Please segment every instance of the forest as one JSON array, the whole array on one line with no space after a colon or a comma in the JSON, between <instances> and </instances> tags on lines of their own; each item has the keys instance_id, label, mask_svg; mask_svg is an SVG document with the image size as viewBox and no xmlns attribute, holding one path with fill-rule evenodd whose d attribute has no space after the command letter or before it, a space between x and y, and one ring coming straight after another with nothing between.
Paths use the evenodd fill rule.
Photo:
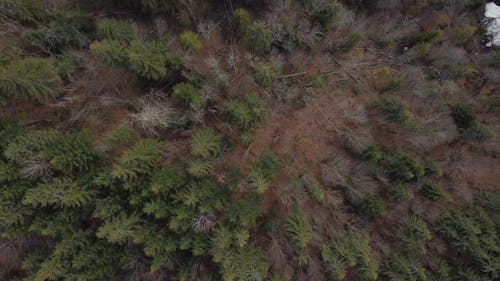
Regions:
<instances>
[{"instance_id":1,"label":"forest","mask_svg":"<svg viewBox=\"0 0 500 281\"><path fill-rule=\"evenodd\" d=\"M0 0L0 281L428 281L500 281L500 28L500 2L483 0Z\"/></svg>"}]
</instances>

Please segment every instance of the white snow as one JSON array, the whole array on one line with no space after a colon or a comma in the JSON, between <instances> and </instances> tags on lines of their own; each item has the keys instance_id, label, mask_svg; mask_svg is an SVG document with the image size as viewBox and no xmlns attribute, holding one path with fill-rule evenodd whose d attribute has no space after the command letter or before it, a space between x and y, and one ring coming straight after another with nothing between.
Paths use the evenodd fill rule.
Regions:
<instances>
[{"instance_id":1,"label":"white snow","mask_svg":"<svg viewBox=\"0 0 500 281\"><path fill-rule=\"evenodd\" d=\"M492 2L489 3L485 5L485 16L487 19L487 34L491 39L492 40L485 45L491 48L494 44L496 46L500 46L500 6L499 6Z\"/></svg>"}]
</instances>

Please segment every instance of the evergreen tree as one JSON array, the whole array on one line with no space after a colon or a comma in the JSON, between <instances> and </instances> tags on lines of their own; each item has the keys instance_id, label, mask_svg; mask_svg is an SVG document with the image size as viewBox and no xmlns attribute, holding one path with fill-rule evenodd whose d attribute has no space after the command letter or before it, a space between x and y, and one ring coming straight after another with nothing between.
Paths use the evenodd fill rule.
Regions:
<instances>
[{"instance_id":1,"label":"evergreen tree","mask_svg":"<svg viewBox=\"0 0 500 281\"><path fill-rule=\"evenodd\" d=\"M45 101L51 98L57 97L63 90L63 84L51 60L47 59L33 58L27 58L21 60L13 61L0 69L0 104L5 103L8 99L15 98L31 98L38 101Z\"/></svg>"},{"instance_id":2,"label":"evergreen tree","mask_svg":"<svg viewBox=\"0 0 500 281\"><path fill-rule=\"evenodd\" d=\"M222 137L218 133L211 129L200 129L193 135L191 143L191 154L194 156L204 158L209 158L217 156L221 151Z\"/></svg>"},{"instance_id":3,"label":"evergreen tree","mask_svg":"<svg viewBox=\"0 0 500 281\"><path fill-rule=\"evenodd\" d=\"M118 159L111 172L111 175L115 178L124 181L136 179L140 176L150 174L152 173L162 159L163 146L159 141L146 139L147 140L142 140L135 144L131 149L127 151Z\"/></svg>"},{"instance_id":4,"label":"evergreen tree","mask_svg":"<svg viewBox=\"0 0 500 281\"><path fill-rule=\"evenodd\" d=\"M55 206L60 207L82 207L90 203L95 195L94 191L90 190L81 183L68 179L55 179L53 182L41 184L34 188L29 189L26 193L22 201L23 204L35 207Z\"/></svg>"}]
</instances>

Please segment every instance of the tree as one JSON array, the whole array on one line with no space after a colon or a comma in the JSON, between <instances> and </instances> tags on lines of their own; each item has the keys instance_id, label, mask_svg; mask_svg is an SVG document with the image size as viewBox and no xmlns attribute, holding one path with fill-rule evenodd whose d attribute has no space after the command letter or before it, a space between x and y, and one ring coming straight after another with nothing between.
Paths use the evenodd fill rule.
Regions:
<instances>
[{"instance_id":1,"label":"tree","mask_svg":"<svg viewBox=\"0 0 500 281\"><path fill-rule=\"evenodd\" d=\"M150 175L162 159L163 150L163 146L159 141L147 139L146 140L142 140L135 144L132 148L127 151L118 159L111 172L111 175L115 178L124 181L133 180L142 175Z\"/></svg>"},{"instance_id":2,"label":"tree","mask_svg":"<svg viewBox=\"0 0 500 281\"><path fill-rule=\"evenodd\" d=\"M97 238L104 238L110 242L114 243L121 244L125 243L128 239L132 239L136 234L140 227L140 218L135 214L129 215L124 213L120 213L119 215L113 218L106 220L99 228L96 233Z\"/></svg>"},{"instance_id":3,"label":"tree","mask_svg":"<svg viewBox=\"0 0 500 281\"><path fill-rule=\"evenodd\" d=\"M16 98L30 98L42 102L55 97L62 93L63 89L63 84L51 59L27 58L21 60L13 61L0 69L0 103L4 103L7 99Z\"/></svg>"},{"instance_id":4,"label":"tree","mask_svg":"<svg viewBox=\"0 0 500 281\"><path fill-rule=\"evenodd\" d=\"M267 106L264 101L255 95L249 95L241 99L237 99L226 101L223 105L222 109L222 113L229 117L233 122L243 130L248 130L255 125L260 122L264 121L268 114L268 110Z\"/></svg>"},{"instance_id":5,"label":"tree","mask_svg":"<svg viewBox=\"0 0 500 281\"><path fill-rule=\"evenodd\" d=\"M282 74L282 70L281 66L269 63L263 63L258 65L255 71L254 77L256 82L261 86L266 87L270 86L275 78L280 75Z\"/></svg>"},{"instance_id":6,"label":"tree","mask_svg":"<svg viewBox=\"0 0 500 281\"><path fill-rule=\"evenodd\" d=\"M127 51L127 55L130 69L141 76L150 80L158 80L166 77L168 73L166 68L168 56L168 52L166 46L163 42L145 42L133 41Z\"/></svg>"},{"instance_id":7,"label":"tree","mask_svg":"<svg viewBox=\"0 0 500 281\"><path fill-rule=\"evenodd\" d=\"M206 99L200 95L200 91L196 87L191 84L187 83L178 83L173 88L173 97L180 103L186 105L193 105L198 108L204 107L206 103Z\"/></svg>"},{"instance_id":8,"label":"tree","mask_svg":"<svg viewBox=\"0 0 500 281\"><path fill-rule=\"evenodd\" d=\"M221 151L222 140L222 136L213 130L211 129L201 129L196 132L193 136L191 142L191 155L198 157L205 158L211 158L217 156Z\"/></svg>"},{"instance_id":9,"label":"tree","mask_svg":"<svg viewBox=\"0 0 500 281\"><path fill-rule=\"evenodd\" d=\"M239 8L234 11L232 21L231 23L233 31L236 32L237 36L244 38L247 35L248 29L251 24L251 17L248 11L244 9L240 8Z\"/></svg>"},{"instance_id":10,"label":"tree","mask_svg":"<svg viewBox=\"0 0 500 281\"><path fill-rule=\"evenodd\" d=\"M261 21L255 21L250 25L248 29L247 40L248 48L253 51L260 54L265 54L271 51L272 38L272 33L265 23Z\"/></svg>"},{"instance_id":11,"label":"tree","mask_svg":"<svg viewBox=\"0 0 500 281\"><path fill-rule=\"evenodd\" d=\"M180 39L180 44L186 49L196 52L200 52L202 50L203 46L198 34L195 33L191 31L184 31L180 36L179 41Z\"/></svg>"},{"instance_id":12,"label":"tree","mask_svg":"<svg viewBox=\"0 0 500 281\"><path fill-rule=\"evenodd\" d=\"M412 113L408 110L408 106L402 101L398 99L394 98L389 98L387 97L380 100L375 103L375 107L383 114L386 120L401 126L405 128L409 128L410 129L416 127L413 117Z\"/></svg>"},{"instance_id":13,"label":"tree","mask_svg":"<svg viewBox=\"0 0 500 281\"><path fill-rule=\"evenodd\" d=\"M97 22L97 38L100 40L107 40L123 42L130 42L136 39L137 37L134 31L133 27L129 22L125 20L116 19L110 18L112 19L104 19Z\"/></svg>"},{"instance_id":14,"label":"tree","mask_svg":"<svg viewBox=\"0 0 500 281\"><path fill-rule=\"evenodd\" d=\"M109 40L105 40L93 42L90 46L90 51L95 57L103 62L108 65L113 67L126 66L128 58L127 57L126 48L121 42L114 40Z\"/></svg>"},{"instance_id":15,"label":"tree","mask_svg":"<svg viewBox=\"0 0 500 281\"><path fill-rule=\"evenodd\" d=\"M53 182L40 184L37 187L29 189L26 193L22 201L23 204L38 207L53 206L66 208L77 207L82 207L90 203L95 196L95 192L91 190L80 182L75 181L62 178L64 179L55 179Z\"/></svg>"}]
</instances>

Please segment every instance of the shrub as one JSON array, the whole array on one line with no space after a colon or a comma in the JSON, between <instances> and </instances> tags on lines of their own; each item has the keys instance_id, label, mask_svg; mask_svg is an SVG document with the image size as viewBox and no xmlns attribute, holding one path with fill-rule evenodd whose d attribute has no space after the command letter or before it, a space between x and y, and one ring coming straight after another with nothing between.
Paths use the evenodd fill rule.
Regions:
<instances>
[{"instance_id":1,"label":"shrub","mask_svg":"<svg viewBox=\"0 0 500 281\"><path fill-rule=\"evenodd\" d=\"M250 14L245 9L239 8L234 11L232 21L232 27L233 31L235 31L237 35L243 38L247 35L247 32L252 20Z\"/></svg>"},{"instance_id":2,"label":"shrub","mask_svg":"<svg viewBox=\"0 0 500 281\"><path fill-rule=\"evenodd\" d=\"M116 19L110 18L112 19L105 19L98 21L97 26L97 33L96 35L99 40L106 40L124 42L130 42L136 40L136 35L133 28L129 22L125 20Z\"/></svg>"},{"instance_id":3,"label":"shrub","mask_svg":"<svg viewBox=\"0 0 500 281\"><path fill-rule=\"evenodd\" d=\"M365 198L365 199L361 204L360 208L362 213L369 218L383 216L385 212L385 205L383 199L377 194L373 193L369 195Z\"/></svg>"},{"instance_id":4,"label":"shrub","mask_svg":"<svg viewBox=\"0 0 500 281\"><path fill-rule=\"evenodd\" d=\"M206 98L202 97L198 89L191 84L187 83L178 83L173 88L173 96L180 104L188 105L192 104L198 108L204 107L206 103Z\"/></svg>"},{"instance_id":5,"label":"shrub","mask_svg":"<svg viewBox=\"0 0 500 281\"><path fill-rule=\"evenodd\" d=\"M272 39L272 33L265 23L261 21L255 21L248 27L247 42L248 48L253 51L260 54L264 54L269 53L271 49Z\"/></svg>"},{"instance_id":6,"label":"shrub","mask_svg":"<svg viewBox=\"0 0 500 281\"><path fill-rule=\"evenodd\" d=\"M375 146L370 146L363 152L363 156L374 164L381 167L389 176L393 182L408 182L420 179L424 174L424 169L413 156L408 155L396 150L383 149Z\"/></svg>"},{"instance_id":7,"label":"shrub","mask_svg":"<svg viewBox=\"0 0 500 281\"><path fill-rule=\"evenodd\" d=\"M263 63L259 65L258 65L255 71L254 77L256 82L261 86L266 87L270 86L275 78L280 75L282 74L282 70L281 66L269 63Z\"/></svg>"},{"instance_id":8,"label":"shrub","mask_svg":"<svg viewBox=\"0 0 500 281\"><path fill-rule=\"evenodd\" d=\"M22 97L20 98L31 98L38 101L43 101L58 96L63 90L63 84L51 60L47 59L33 58L27 58L22 60L14 61L8 64L0 69L0 104L7 99Z\"/></svg>"},{"instance_id":9,"label":"shrub","mask_svg":"<svg viewBox=\"0 0 500 281\"><path fill-rule=\"evenodd\" d=\"M398 200L408 200L412 198L413 198L413 191L412 189L408 184L404 183L398 183L391 185L387 188L389 192L391 197Z\"/></svg>"},{"instance_id":10,"label":"shrub","mask_svg":"<svg viewBox=\"0 0 500 281\"><path fill-rule=\"evenodd\" d=\"M200 129L193 135L191 143L191 154L194 156L204 158L211 158L217 156L221 152L222 136L218 134L218 133L211 129Z\"/></svg>"},{"instance_id":11,"label":"shrub","mask_svg":"<svg viewBox=\"0 0 500 281\"><path fill-rule=\"evenodd\" d=\"M452 34L452 39L455 44L464 44L468 42L474 35L478 29L474 26L470 25L464 25L453 29Z\"/></svg>"},{"instance_id":12,"label":"shrub","mask_svg":"<svg viewBox=\"0 0 500 281\"><path fill-rule=\"evenodd\" d=\"M184 48L195 52L199 52L202 50L203 46L201 41L199 38L198 34L195 33L191 31L184 31L180 36L180 43Z\"/></svg>"},{"instance_id":13,"label":"shrub","mask_svg":"<svg viewBox=\"0 0 500 281\"><path fill-rule=\"evenodd\" d=\"M241 129L246 130L250 129L258 123L263 121L268 114L268 109L264 101L255 95L250 95L241 100L231 100L224 103L222 107L222 113L231 118Z\"/></svg>"},{"instance_id":14,"label":"shrub","mask_svg":"<svg viewBox=\"0 0 500 281\"><path fill-rule=\"evenodd\" d=\"M385 119L390 122L394 123L405 128L413 128L416 126L412 114L409 110L407 104L400 100L399 99L386 97L380 100L375 103L375 107L383 114Z\"/></svg>"}]
</instances>

